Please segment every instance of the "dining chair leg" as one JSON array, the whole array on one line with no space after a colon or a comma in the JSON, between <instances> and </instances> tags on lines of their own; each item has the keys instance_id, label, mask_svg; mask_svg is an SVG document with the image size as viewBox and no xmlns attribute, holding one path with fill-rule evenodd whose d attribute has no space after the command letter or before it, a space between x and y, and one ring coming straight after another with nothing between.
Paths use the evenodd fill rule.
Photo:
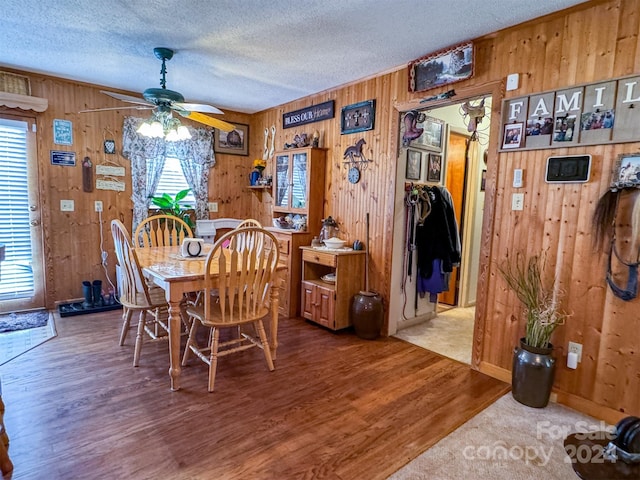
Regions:
<instances>
[{"instance_id":1,"label":"dining chair leg","mask_svg":"<svg viewBox=\"0 0 640 480\"><path fill-rule=\"evenodd\" d=\"M219 341L220 329L216 327L212 328L213 332L213 341L211 347L211 352L209 370L209 380L208 391L213 393L214 389L214 385L217 367L218 355Z\"/></svg>"},{"instance_id":2,"label":"dining chair leg","mask_svg":"<svg viewBox=\"0 0 640 480\"><path fill-rule=\"evenodd\" d=\"M137 333L134 352L134 357L133 366L138 367L144 335L145 326L146 318L146 310L141 310L140 313L138 323Z\"/></svg>"},{"instance_id":3,"label":"dining chair leg","mask_svg":"<svg viewBox=\"0 0 640 480\"><path fill-rule=\"evenodd\" d=\"M192 346L195 345L197 329L199 321L195 318L192 318L191 328L190 329L181 364L182 366L186 366L187 362L192 350Z\"/></svg>"},{"instance_id":4,"label":"dining chair leg","mask_svg":"<svg viewBox=\"0 0 640 480\"><path fill-rule=\"evenodd\" d=\"M265 329L262 320L257 320L254 324L259 336L264 354L269 370L272 371L275 369L272 358L271 353L270 347L268 342Z\"/></svg>"},{"instance_id":5,"label":"dining chair leg","mask_svg":"<svg viewBox=\"0 0 640 480\"><path fill-rule=\"evenodd\" d=\"M119 346L123 346L126 338L128 334L130 327L130 323L132 312L129 308L124 307L123 312L123 323L119 341Z\"/></svg>"}]
</instances>

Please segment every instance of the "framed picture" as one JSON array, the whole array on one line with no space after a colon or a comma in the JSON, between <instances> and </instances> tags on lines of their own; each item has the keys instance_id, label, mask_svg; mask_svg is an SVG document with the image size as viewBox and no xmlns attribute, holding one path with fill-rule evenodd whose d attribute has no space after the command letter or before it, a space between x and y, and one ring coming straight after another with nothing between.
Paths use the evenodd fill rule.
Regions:
<instances>
[{"instance_id":1,"label":"framed picture","mask_svg":"<svg viewBox=\"0 0 640 480\"><path fill-rule=\"evenodd\" d=\"M634 154L623 154L619 155L614 168L612 182L612 187L620 188L631 187L636 187L640 186L640 153L636 153Z\"/></svg>"},{"instance_id":2,"label":"framed picture","mask_svg":"<svg viewBox=\"0 0 640 480\"><path fill-rule=\"evenodd\" d=\"M442 179L442 155L433 153L428 153L428 159L427 181L430 182L436 182L440 183Z\"/></svg>"},{"instance_id":3,"label":"framed picture","mask_svg":"<svg viewBox=\"0 0 640 480\"><path fill-rule=\"evenodd\" d=\"M369 100L364 102L353 104L342 108L341 119L341 134L347 134L370 130L374 129L375 117L375 100Z\"/></svg>"},{"instance_id":4,"label":"framed picture","mask_svg":"<svg viewBox=\"0 0 640 480\"><path fill-rule=\"evenodd\" d=\"M67 120L54 119L53 124L53 138L54 144L71 146L73 143L73 135L72 122Z\"/></svg>"},{"instance_id":5,"label":"framed picture","mask_svg":"<svg viewBox=\"0 0 640 480\"><path fill-rule=\"evenodd\" d=\"M467 79L473 77L473 42L467 42L420 58L414 61L409 64L409 92L418 92Z\"/></svg>"},{"instance_id":6,"label":"framed picture","mask_svg":"<svg viewBox=\"0 0 640 480\"><path fill-rule=\"evenodd\" d=\"M423 129L422 134L413 141L413 145L423 147L440 152L442 151L444 125L444 121L433 117L425 116L423 122L418 123L418 127Z\"/></svg>"},{"instance_id":7,"label":"framed picture","mask_svg":"<svg viewBox=\"0 0 640 480\"><path fill-rule=\"evenodd\" d=\"M235 123L235 129L229 132L225 132L219 129L215 129L214 138L214 152L218 153L236 155L248 156L249 136L249 125Z\"/></svg>"},{"instance_id":8,"label":"framed picture","mask_svg":"<svg viewBox=\"0 0 640 480\"><path fill-rule=\"evenodd\" d=\"M514 123L510 124L506 124L504 127L503 141L502 148L505 149L509 149L520 148L522 144L523 123Z\"/></svg>"},{"instance_id":9,"label":"framed picture","mask_svg":"<svg viewBox=\"0 0 640 480\"><path fill-rule=\"evenodd\" d=\"M421 164L422 152L417 150L407 149L406 169L406 173L405 178L411 180L420 180L421 176Z\"/></svg>"}]
</instances>

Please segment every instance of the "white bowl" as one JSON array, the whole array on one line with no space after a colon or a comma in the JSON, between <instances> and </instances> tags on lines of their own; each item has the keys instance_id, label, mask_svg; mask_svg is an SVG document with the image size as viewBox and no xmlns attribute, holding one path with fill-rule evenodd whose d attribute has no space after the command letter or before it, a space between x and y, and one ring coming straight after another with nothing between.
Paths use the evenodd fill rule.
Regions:
<instances>
[{"instance_id":1,"label":"white bowl","mask_svg":"<svg viewBox=\"0 0 640 480\"><path fill-rule=\"evenodd\" d=\"M337 238L338 237L334 237L329 239L324 240L324 243L326 247L333 249L338 249L343 248L347 241Z\"/></svg>"}]
</instances>

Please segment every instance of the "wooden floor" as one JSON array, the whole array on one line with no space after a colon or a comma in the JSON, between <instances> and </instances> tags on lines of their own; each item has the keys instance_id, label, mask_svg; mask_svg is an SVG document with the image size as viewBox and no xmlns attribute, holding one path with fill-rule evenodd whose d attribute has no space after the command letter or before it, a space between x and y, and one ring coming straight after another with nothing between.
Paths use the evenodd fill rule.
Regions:
<instances>
[{"instance_id":1,"label":"wooden floor","mask_svg":"<svg viewBox=\"0 0 640 480\"><path fill-rule=\"evenodd\" d=\"M220 359L215 393L206 393L206 366L195 359L183 371L180 392L169 391L167 344L149 343L143 347L140 368L132 367L132 341L123 347L117 345L120 319L116 311L56 319L58 336L0 367L6 411L5 422L11 440L10 453L16 468L11 479L226 479L384 479L509 390L507 385L472 370L466 366L397 339L361 340L349 331L336 334L297 319L282 320L276 371L268 372L258 348Z\"/></svg>"}]
</instances>

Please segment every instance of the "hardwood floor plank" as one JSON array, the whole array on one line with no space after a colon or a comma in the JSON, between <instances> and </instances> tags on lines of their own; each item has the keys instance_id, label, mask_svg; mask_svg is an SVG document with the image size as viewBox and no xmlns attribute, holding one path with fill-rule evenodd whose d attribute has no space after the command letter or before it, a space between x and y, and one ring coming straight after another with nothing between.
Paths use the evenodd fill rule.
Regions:
<instances>
[{"instance_id":1,"label":"hardwood floor plank","mask_svg":"<svg viewBox=\"0 0 640 480\"><path fill-rule=\"evenodd\" d=\"M99 314L56 319L58 337L0 367L6 411L5 422L11 439L10 454L15 466L12 480L40 478L173 479L384 479L508 391L508 385L472 370L467 366L394 338L364 341L348 331L333 333L298 319L282 319L276 371L268 372L261 351L254 349L220 359L215 393L207 393L207 367L195 358L183 369L180 392L169 391L167 343L144 343L139 368L132 367L133 335L122 348L117 345L121 317L112 311Z\"/></svg>"}]
</instances>

